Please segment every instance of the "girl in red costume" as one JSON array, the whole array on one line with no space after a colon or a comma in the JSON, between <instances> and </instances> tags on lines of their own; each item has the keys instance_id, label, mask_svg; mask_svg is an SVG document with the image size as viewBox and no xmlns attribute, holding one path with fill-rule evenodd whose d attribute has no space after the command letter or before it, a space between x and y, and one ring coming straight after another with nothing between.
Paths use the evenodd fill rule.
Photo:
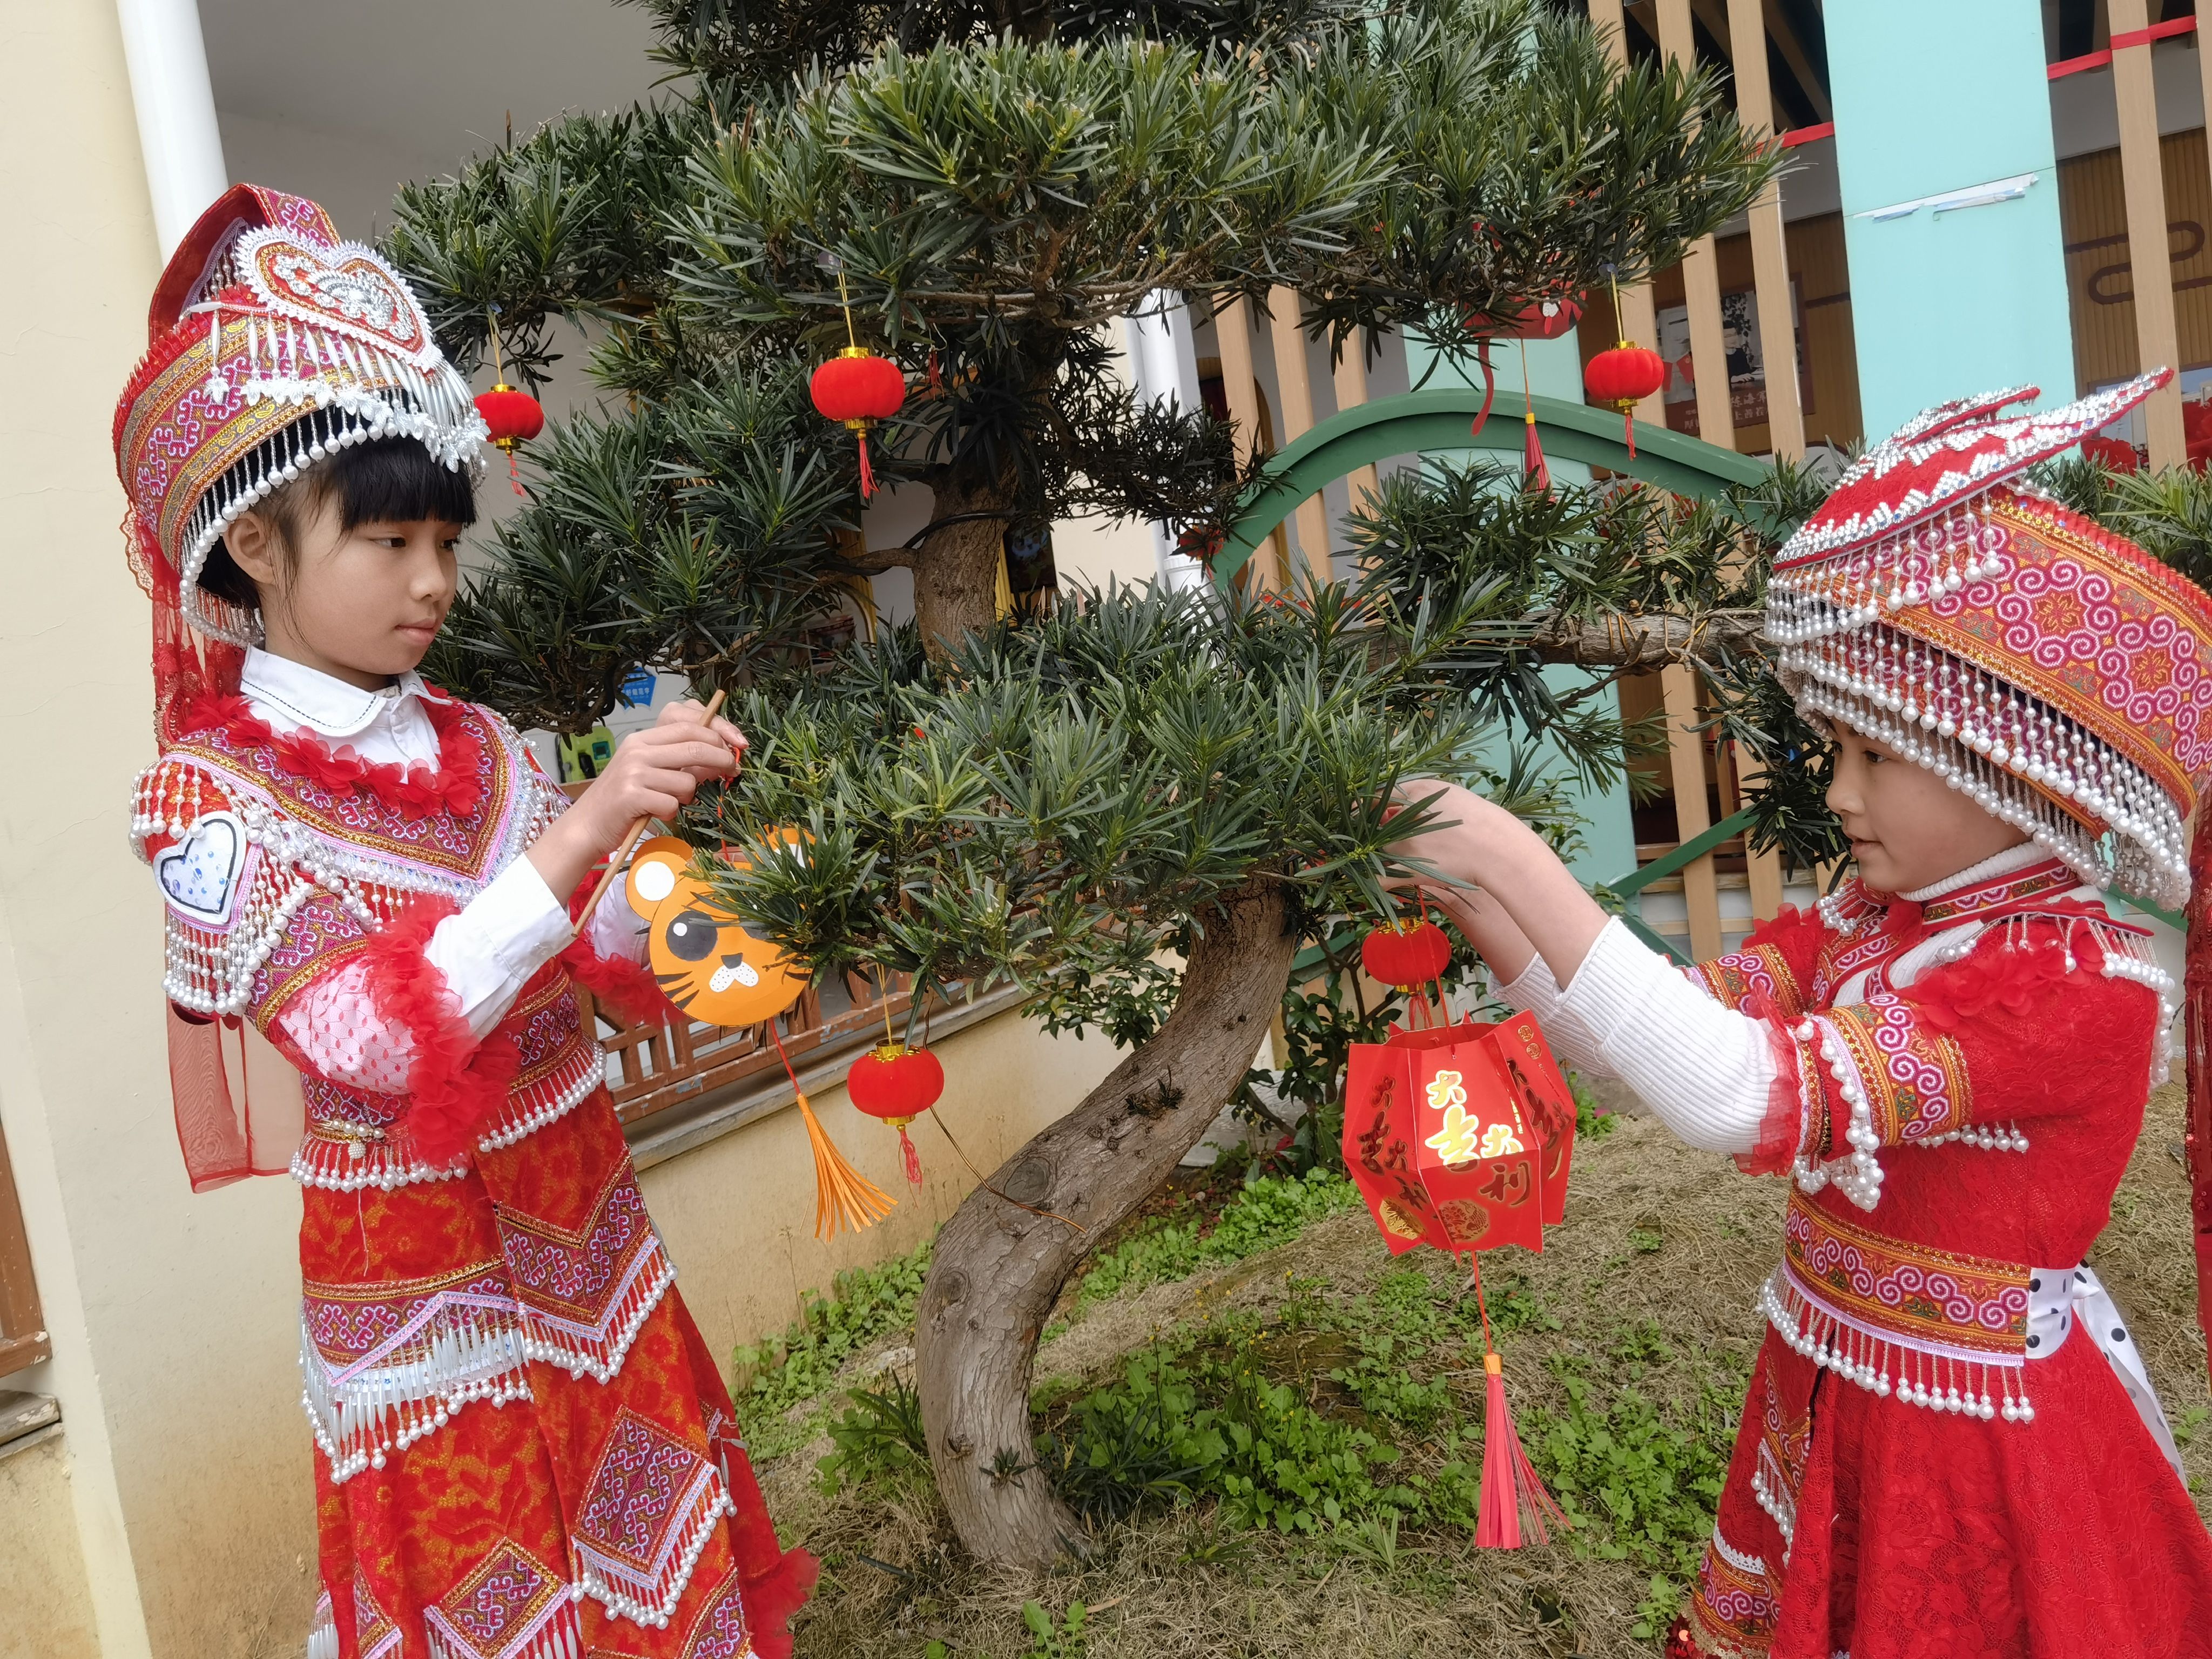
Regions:
<instances>
[{"instance_id":1,"label":"girl in red costume","mask_svg":"<svg viewBox=\"0 0 2212 1659\"><path fill-rule=\"evenodd\" d=\"M302 1188L302 1401L315 1442L322 1595L310 1659L781 1659L814 1564L778 1547L712 1358L672 1286L674 1270L644 1208L576 988L641 1013L656 1002L640 925L617 889L573 944L569 902L635 817L672 814L703 779L735 774L742 736L684 704L626 742L584 799L568 808L499 715L441 695L414 673L455 594L454 543L470 521L483 424L406 285L371 249L343 242L313 203L242 185L214 206L175 252L153 301L150 349L120 400L114 434L135 567L154 602L159 760L137 780L131 834L161 884L167 915L172 1055L180 1136L196 1188L288 1167ZM282 1133L232 1110L215 1043L248 1018L301 1072L306 1119Z\"/></svg>"},{"instance_id":2,"label":"girl in red costume","mask_svg":"<svg viewBox=\"0 0 2212 1659\"><path fill-rule=\"evenodd\" d=\"M2112 921L2101 898L2108 886L2176 908L2189 890L2185 823L2212 756L2212 602L2134 546L2007 479L2107 424L2166 380L2163 372L2054 412L2001 419L2031 388L1931 410L1858 463L1777 560L1766 626L1784 683L1838 745L1829 801L1850 839L1856 873L1810 913L1785 913L1733 954L1679 972L1599 909L1539 838L1489 802L1448 789L1439 828L1401 849L1480 890L1445 900L1517 1006L1534 1012L1577 1067L1623 1079L1685 1140L1792 1180L1780 1261L1759 1300L1767 1329L1683 1641L1698 1653L1798 1659L2166 1659L2212 1653L2212 1546L2183 1486L2172 1437L2119 1314L2084 1261L2137 1139L2148 1088L2164 1075L2176 991L2142 930Z\"/></svg>"}]
</instances>

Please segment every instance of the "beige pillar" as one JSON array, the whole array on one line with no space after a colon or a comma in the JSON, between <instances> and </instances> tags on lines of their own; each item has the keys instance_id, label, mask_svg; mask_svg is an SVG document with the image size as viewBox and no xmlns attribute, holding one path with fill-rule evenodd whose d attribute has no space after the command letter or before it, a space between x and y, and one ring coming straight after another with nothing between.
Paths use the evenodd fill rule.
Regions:
<instances>
[{"instance_id":1,"label":"beige pillar","mask_svg":"<svg viewBox=\"0 0 2212 1659\"><path fill-rule=\"evenodd\" d=\"M1281 444L1286 448L1316 424L1302 323L1302 304L1296 289L1278 286L1270 291L1271 331L1282 421ZM1294 514L1303 556L1311 579L1326 580L1329 574L1328 520L1323 498L1318 493L1300 503Z\"/></svg>"},{"instance_id":2,"label":"beige pillar","mask_svg":"<svg viewBox=\"0 0 2212 1659\"><path fill-rule=\"evenodd\" d=\"M1618 337L1656 350L1657 345L1655 305L1649 283L1622 286L1620 290L1616 329ZM1625 69L1627 62L1623 29L1625 20L1621 0L1589 0L1589 15L1594 27L1597 27L1616 66ZM1633 418L1656 425L1665 424L1663 387L1637 404Z\"/></svg>"},{"instance_id":3,"label":"beige pillar","mask_svg":"<svg viewBox=\"0 0 2212 1659\"><path fill-rule=\"evenodd\" d=\"M2113 50L2113 68L2140 371L2180 367L2151 45L2148 41ZM2150 465L2154 468L2181 465L2187 458L2178 380L2158 392L2145 405ZM2111 32L2116 37L2148 27L2146 0L2109 0Z\"/></svg>"},{"instance_id":4,"label":"beige pillar","mask_svg":"<svg viewBox=\"0 0 2212 1659\"><path fill-rule=\"evenodd\" d=\"M1776 455L1793 460L1803 455L1805 442L1802 400L1797 375L1796 330L1778 185L1771 183L1749 210L1748 228L1753 265L1756 309L1764 357L1770 441ZM1739 118L1749 131L1771 132L1775 127L1766 53L1766 33L1760 0L1729 0L1729 21Z\"/></svg>"},{"instance_id":5,"label":"beige pillar","mask_svg":"<svg viewBox=\"0 0 2212 1659\"><path fill-rule=\"evenodd\" d=\"M1680 842L1686 843L1711 827L1705 765L1705 734L1700 728L1697 678L1694 668L1676 663L1662 670L1662 694ZM1681 870L1693 960L1703 961L1721 954L1722 942L1715 862L1710 853Z\"/></svg>"},{"instance_id":6,"label":"beige pillar","mask_svg":"<svg viewBox=\"0 0 2212 1659\"><path fill-rule=\"evenodd\" d=\"M1262 428L1251 341L1250 307L1239 296L1218 314L1215 323L1218 355L1222 368L1224 396L1236 435L1236 453L1240 466L1248 464L1261 445ZM1271 536L1254 550L1255 572L1262 588L1279 590L1287 585L1279 539Z\"/></svg>"},{"instance_id":7,"label":"beige pillar","mask_svg":"<svg viewBox=\"0 0 2212 1659\"><path fill-rule=\"evenodd\" d=\"M1340 413L1364 404L1369 398L1364 331L1356 330L1344 343L1343 356L1335 367L1334 377L1336 404ZM1352 510L1359 510L1371 501L1379 490L1379 476L1376 465L1370 462L1347 475L1346 481Z\"/></svg>"},{"instance_id":8,"label":"beige pillar","mask_svg":"<svg viewBox=\"0 0 2212 1659\"><path fill-rule=\"evenodd\" d=\"M1692 246L1682 264L1701 439L1726 449L1734 447L1734 427L1721 323L1717 264L1714 239L1708 234ZM1697 63L1689 0L1658 0L1660 46L1667 57L1690 69Z\"/></svg>"}]
</instances>

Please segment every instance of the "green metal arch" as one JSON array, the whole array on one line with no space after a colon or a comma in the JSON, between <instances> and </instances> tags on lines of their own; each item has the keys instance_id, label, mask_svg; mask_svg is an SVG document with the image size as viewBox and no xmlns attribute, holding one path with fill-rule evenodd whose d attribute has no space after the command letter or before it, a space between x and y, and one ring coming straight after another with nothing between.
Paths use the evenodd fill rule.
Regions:
<instances>
[{"instance_id":1,"label":"green metal arch","mask_svg":"<svg viewBox=\"0 0 2212 1659\"><path fill-rule=\"evenodd\" d=\"M1469 430L1484 399L1479 388L1453 387L1411 392L1359 405L1319 424L1272 457L1230 527L1212 566L1217 579L1225 581L1243 566L1259 544L1304 501L1338 477L1393 455L1474 449L1520 453L1525 423L1509 406L1496 406L1479 434ZM1684 495L1704 497L1732 485L1757 483L1767 472L1765 463L1662 428L1638 422L1632 458L1623 436L1622 418L1610 410L1539 395L1532 399L1540 439L1547 455L1578 460L1636 477Z\"/></svg>"}]
</instances>

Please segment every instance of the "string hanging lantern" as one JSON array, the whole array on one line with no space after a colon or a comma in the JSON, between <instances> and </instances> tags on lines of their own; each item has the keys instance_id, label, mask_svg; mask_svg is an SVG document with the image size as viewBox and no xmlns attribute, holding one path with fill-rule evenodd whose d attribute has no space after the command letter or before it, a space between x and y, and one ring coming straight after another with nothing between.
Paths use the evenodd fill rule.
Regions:
<instances>
[{"instance_id":1,"label":"string hanging lantern","mask_svg":"<svg viewBox=\"0 0 2212 1659\"><path fill-rule=\"evenodd\" d=\"M1660 355L1626 338L1624 331L1615 346L1595 355L1584 368L1585 387L1593 401L1623 414L1625 438L1631 459L1635 454L1633 410L1639 403L1658 392L1667 380L1667 365ZM1617 280L1612 284L1616 328L1621 325Z\"/></svg>"},{"instance_id":2,"label":"string hanging lantern","mask_svg":"<svg viewBox=\"0 0 2212 1659\"><path fill-rule=\"evenodd\" d=\"M814 406L824 418L841 423L855 434L858 441L860 489L864 501L876 490L869 455L867 434L876 423L896 415L903 405L907 391L903 374L893 362L859 344L852 318L845 276L841 269L838 277L842 307L848 329L848 346L816 368L809 385Z\"/></svg>"},{"instance_id":3,"label":"string hanging lantern","mask_svg":"<svg viewBox=\"0 0 2212 1659\"><path fill-rule=\"evenodd\" d=\"M509 457L511 484L518 496L523 494L515 453L520 444L535 439L544 429L546 417L542 405L532 395L505 382L495 307L486 317L495 361L495 386L473 399L489 429L489 441Z\"/></svg>"}]
</instances>

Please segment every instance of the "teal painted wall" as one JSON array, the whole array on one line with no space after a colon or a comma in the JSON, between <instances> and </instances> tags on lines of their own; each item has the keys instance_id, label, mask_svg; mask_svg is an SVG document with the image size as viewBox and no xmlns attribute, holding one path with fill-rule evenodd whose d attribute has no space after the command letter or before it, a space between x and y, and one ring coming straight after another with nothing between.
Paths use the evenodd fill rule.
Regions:
<instances>
[{"instance_id":1,"label":"teal painted wall","mask_svg":"<svg viewBox=\"0 0 2212 1659\"><path fill-rule=\"evenodd\" d=\"M2021 383L2041 386L2045 404L2071 400L2075 390L2041 10L2036 0L1851 0L1824 9L1864 428L1877 441L1923 408L1950 398ZM1877 209L2032 172L2038 177L2021 199L1937 214L1924 205L1906 216L1881 222L1860 216Z\"/></svg>"},{"instance_id":2,"label":"teal painted wall","mask_svg":"<svg viewBox=\"0 0 2212 1659\"><path fill-rule=\"evenodd\" d=\"M1608 792L1575 787L1569 793L1583 822L1583 848L1570 864L1578 879L1589 884L1613 880L1636 869L1635 844L1626 781ZM1572 334L1560 339L1526 343L1528 389L1535 393L1581 401L1583 393L1579 347ZM1491 420L1516 422L1522 419L1521 343L1508 342L1492 349L1498 387ZM1468 375L1449 362L1437 361L1424 342L1409 334L1406 339L1410 382L1418 388L1433 363L1427 386L1480 385L1480 371ZM1551 459L1550 470L1561 483L1588 483L1589 466L1573 460ZM1561 691L1588 683L1586 672L1561 665L1546 671L1547 681ZM1439 458L1462 462L1473 452L1443 453ZM1603 696L1618 714L1617 696L1608 690Z\"/></svg>"}]
</instances>

